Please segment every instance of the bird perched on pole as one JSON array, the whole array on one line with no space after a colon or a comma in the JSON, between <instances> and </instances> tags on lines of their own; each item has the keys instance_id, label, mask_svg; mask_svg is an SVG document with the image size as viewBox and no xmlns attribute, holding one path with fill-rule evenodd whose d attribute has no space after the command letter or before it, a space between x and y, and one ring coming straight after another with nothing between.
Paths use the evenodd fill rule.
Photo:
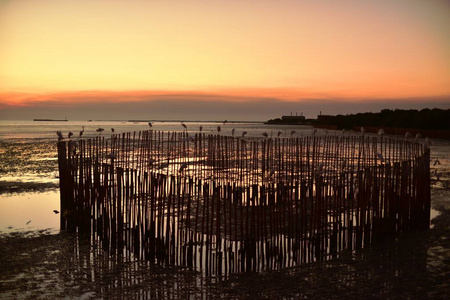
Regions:
<instances>
[{"instance_id":1,"label":"bird perched on pole","mask_svg":"<svg viewBox=\"0 0 450 300\"><path fill-rule=\"evenodd\" d=\"M60 141L64 139L64 138L61 131L57 131L56 133L58 137L58 141Z\"/></svg>"},{"instance_id":2,"label":"bird perched on pole","mask_svg":"<svg viewBox=\"0 0 450 300\"><path fill-rule=\"evenodd\" d=\"M247 131L245 131L242 133L242 137L244 137L247 133Z\"/></svg>"},{"instance_id":3,"label":"bird perched on pole","mask_svg":"<svg viewBox=\"0 0 450 300\"><path fill-rule=\"evenodd\" d=\"M185 122L181 122L181 126L186 130L187 130L187 126L183 123Z\"/></svg>"}]
</instances>

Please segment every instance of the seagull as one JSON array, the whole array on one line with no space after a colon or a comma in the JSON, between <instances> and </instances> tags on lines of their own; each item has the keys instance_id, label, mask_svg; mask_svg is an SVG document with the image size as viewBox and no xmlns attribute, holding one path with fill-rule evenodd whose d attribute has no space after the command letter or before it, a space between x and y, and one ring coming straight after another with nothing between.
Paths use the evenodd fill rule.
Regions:
<instances>
[{"instance_id":1,"label":"seagull","mask_svg":"<svg viewBox=\"0 0 450 300\"><path fill-rule=\"evenodd\" d=\"M53 210L54 213L57 214L60 212L57 210Z\"/></svg>"},{"instance_id":2,"label":"seagull","mask_svg":"<svg viewBox=\"0 0 450 300\"><path fill-rule=\"evenodd\" d=\"M162 163L159 168L160 169L164 169L168 167L170 165L167 163Z\"/></svg>"},{"instance_id":3,"label":"seagull","mask_svg":"<svg viewBox=\"0 0 450 300\"><path fill-rule=\"evenodd\" d=\"M27 225L31 223L31 220L30 220L25 224Z\"/></svg>"},{"instance_id":4,"label":"seagull","mask_svg":"<svg viewBox=\"0 0 450 300\"><path fill-rule=\"evenodd\" d=\"M56 133L58 136L58 141L63 140L61 139L65 139L64 138L61 131L57 131Z\"/></svg>"},{"instance_id":5,"label":"seagull","mask_svg":"<svg viewBox=\"0 0 450 300\"><path fill-rule=\"evenodd\" d=\"M277 136L278 137L283 133L280 131L278 131Z\"/></svg>"},{"instance_id":6,"label":"seagull","mask_svg":"<svg viewBox=\"0 0 450 300\"><path fill-rule=\"evenodd\" d=\"M115 129L113 128L111 128L111 132L114 133L115 131Z\"/></svg>"},{"instance_id":7,"label":"seagull","mask_svg":"<svg viewBox=\"0 0 450 300\"><path fill-rule=\"evenodd\" d=\"M421 137L421 134L419 133L417 133L415 137L415 141L417 142Z\"/></svg>"},{"instance_id":8,"label":"seagull","mask_svg":"<svg viewBox=\"0 0 450 300\"><path fill-rule=\"evenodd\" d=\"M201 132L202 132L203 126L200 125L199 130Z\"/></svg>"},{"instance_id":9,"label":"seagull","mask_svg":"<svg viewBox=\"0 0 450 300\"><path fill-rule=\"evenodd\" d=\"M235 133L235 128L233 128L231 132L232 134L233 137Z\"/></svg>"},{"instance_id":10,"label":"seagull","mask_svg":"<svg viewBox=\"0 0 450 300\"><path fill-rule=\"evenodd\" d=\"M263 135L263 136L267 138L268 136L269 135L265 132L261 134Z\"/></svg>"},{"instance_id":11,"label":"seagull","mask_svg":"<svg viewBox=\"0 0 450 300\"><path fill-rule=\"evenodd\" d=\"M442 174L443 173L439 173L438 174L437 169L436 170L435 168L433 174L436 176L436 180L439 181L440 181L440 177Z\"/></svg>"},{"instance_id":12,"label":"seagull","mask_svg":"<svg viewBox=\"0 0 450 300\"><path fill-rule=\"evenodd\" d=\"M80 138L83 134L85 129L85 126L82 126L82 131L79 132L79 136Z\"/></svg>"},{"instance_id":13,"label":"seagull","mask_svg":"<svg viewBox=\"0 0 450 300\"><path fill-rule=\"evenodd\" d=\"M104 128L100 128L100 126L97 130L96 128L96 132L102 133L104 130Z\"/></svg>"},{"instance_id":14,"label":"seagull","mask_svg":"<svg viewBox=\"0 0 450 300\"><path fill-rule=\"evenodd\" d=\"M69 140L73 134L74 133L70 132L69 131L68 135Z\"/></svg>"},{"instance_id":15,"label":"seagull","mask_svg":"<svg viewBox=\"0 0 450 300\"><path fill-rule=\"evenodd\" d=\"M148 123L149 127L152 127L152 122L149 121Z\"/></svg>"},{"instance_id":16,"label":"seagull","mask_svg":"<svg viewBox=\"0 0 450 300\"><path fill-rule=\"evenodd\" d=\"M320 174L323 172L324 164L325 163L320 163L317 170L317 173Z\"/></svg>"},{"instance_id":17,"label":"seagull","mask_svg":"<svg viewBox=\"0 0 450 300\"><path fill-rule=\"evenodd\" d=\"M290 134L291 134L291 138L296 132L295 130L292 130ZM315 134L315 131L313 131L313 134Z\"/></svg>"},{"instance_id":18,"label":"seagull","mask_svg":"<svg viewBox=\"0 0 450 300\"><path fill-rule=\"evenodd\" d=\"M221 127L219 126L217 126L217 130L220 134L221 131Z\"/></svg>"},{"instance_id":19,"label":"seagull","mask_svg":"<svg viewBox=\"0 0 450 300\"><path fill-rule=\"evenodd\" d=\"M109 159L113 160L117 158L117 156L113 153L111 153L113 152L109 153L106 157Z\"/></svg>"},{"instance_id":20,"label":"seagull","mask_svg":"<svg viewBox=\"0 0 450 300\"><path fill-rule=\"evenodd\" d=\"M244 137L247 133L247 131L245 131L242 133L242 137Z\"/></svg>"},{"instance_id":21,"label":"seagull","mask_svg":"<svg viewBox=\"0 0 450 300\"><path fill-rule=\"evenodd\" d=\"M383 129L379 129L378 131L378 135L383 136L385 133Z\"/></svg>"},{"instance_id":22,"label":"seagull","mask_svg":"<svg viewBox=\"0 0 450 300\"><path fill-rule=\"evenodd\" d=\"M187 163L186 162L182 164L179 169L179 173L183 172L186 167L187 167Z\"/></svg>"},{"instance_id":23,"label":"seagull","mask_svg":"<svg viewBox=\"0 0 450 300\"><path fill-rule=\"evenodd\" d=\"M270 177L274 175L275 171L275 170L273 167L270 171L269 176Z\"/></svg>"},{"instance_id":24,"label":"seagull","mask_svg":"<svg viewBox=\"0 0 450 300\"><path fill-rule=\"evenodd\" d=\"M182 122L181 123L181 127L182 125L184 129L187 130L187 126Z\"/></svg>"}]
</instances>

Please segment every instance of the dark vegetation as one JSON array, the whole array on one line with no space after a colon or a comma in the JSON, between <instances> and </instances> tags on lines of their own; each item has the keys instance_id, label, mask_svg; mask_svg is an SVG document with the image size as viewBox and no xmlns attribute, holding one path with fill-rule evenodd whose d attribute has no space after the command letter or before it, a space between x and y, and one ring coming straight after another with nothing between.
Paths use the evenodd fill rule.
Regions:
<instances>
[{"instance_id":1,"label":"dark vegetation","mask_svg":"<svg viewBox=\"0 0 450 300\"><path fill-rule=\"evenodd\" d=\"M336 126L336 129L352 129L356 126L388 128L422 129L427 130L439 129L440 130L450 130L450 109L442 110L444 109L435 109L409 110L403 110L397 109L395 110L385 109L378 113L362 113L347 115L341 115L331 116L319 120L315 120L313 124L322 125L329 125Z\"/></svg>"}]
</instances>

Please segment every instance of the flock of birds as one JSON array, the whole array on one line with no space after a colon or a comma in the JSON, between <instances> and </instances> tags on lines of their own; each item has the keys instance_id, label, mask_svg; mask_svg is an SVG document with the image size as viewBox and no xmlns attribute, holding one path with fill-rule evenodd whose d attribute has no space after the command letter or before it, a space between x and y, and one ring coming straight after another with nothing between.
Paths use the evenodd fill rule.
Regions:
<instances>
[{"instance_id":1,"label":"flock of birds","mask_svg":"<svg viewBox=\"0 0 450 300\"><path fill-rule=\"evenodd\" d=\"M425 137L424 144L428 149L432 145L431 141ZM58 141L65 139L61 131L57 131L56 133L58 137ZM410 133L406 132L404 137L407 141L414 136ZM101 135L105 130L104 128L98 127L95 132ZM422 138L420 133L417 133L414 138L417 143ZM378 129L378 135L382 137L386 134L383 129ZM85 126L82 126L82 130L79 133L79 139L83 136L85 130ZM187 132L188 128L184 122L181 122L181 126L183 127L183 130ZM296 134L296 130L291 130L290 135L292 138ZM269 134L263 131L262 136L269 139ZM68 139L70 140L74 134L70 131L68 134ZM248 133L247 131L243 131L241 135L242 138L246 136ZM366 131L362 126L360 130L362 135L364 135ZM231 131L231 135L234 137L236 131L234 127ZM220 133L222 130L221 126L217 126L217 133ZM277 137L280 137L282 135L282 131L277 131ZM317 129L313 128L312 135L316 135ZM203 127L201 124L199 127L199 132L203 132ZM152 122L148 122L148 125L151 129L153 126ZM111 128L111 133L115 132L115 128ZM328 135L328 131L325 129L324 131L325 135ZM346 130L342 129L343 136L346 132ZM227 119L223 122L224 126L227 122ZM379 158L383 161L382 157Z\"/></svg>"}]
</instances>

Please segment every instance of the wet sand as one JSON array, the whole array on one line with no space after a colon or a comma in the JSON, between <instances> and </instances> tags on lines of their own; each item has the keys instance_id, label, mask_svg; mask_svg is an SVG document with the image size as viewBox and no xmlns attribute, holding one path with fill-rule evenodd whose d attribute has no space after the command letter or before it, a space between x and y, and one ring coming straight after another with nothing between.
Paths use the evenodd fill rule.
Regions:
<instances>
[{"instance_id":1,"label":"wet sand","mask_svg":"<svg viewBox=\"0 0 450 300\"><path fill-rule=\"evenodd\" d=\"M88 238L65 232L55 233L49 230L10 232L0 234L0 279L1 287L0 298L8 299L15 298L26 299L75 298L93 299L100 298L126 299L130 298L151 299L221 298L225 299L236 298L240 299L255 298L339 299L346 298L377 298L446 299L450 293L450 210L448 203L450 193L445 190L434 190L432 196L434 208L439 210L440 214L432 220L432 229L422 232L412 232L393 238L387 238L355 253L343 252L339 258L330 261L312 263L301 266L260 273L235 274L225 278L205 278L202 274L185 268L153 266L145 262L126 258L111 257Z\"/></svg>"},{"instance_id":2,"label":"wet sand","mask_svg":"<svg viewBox=\"0 0 450 300\"><path fill-rule=\"evenodd\" d=\"M233 274L226 278L207 278L201 273L184 268L169 266L153 266L143 261L110 256L88 238L71 233L37 227L31 231L21 220L22 228L0 228L0 299L50 299L65 298L88 299L108 298L115 299L250 299L277 299L281 298L306 299L378 298L447 299L450 293L450 198L448 164L443 161L448 159L448 152L439 152L442 163L438 172L443 172L441 180L432 179L432 207L440 213L432 221L432 229L422 232L410 232L397 237L380 240L356 253L342 252L339 258L329 261L306 264L296 267L258 273ZM44 195L48 192L57 192L58 180L55 173L56 167L54 141L44 142L39 141L26 143L4 142L0 145L0 197L26 198L32 192Z\"/></svg>"}]
</instances>

